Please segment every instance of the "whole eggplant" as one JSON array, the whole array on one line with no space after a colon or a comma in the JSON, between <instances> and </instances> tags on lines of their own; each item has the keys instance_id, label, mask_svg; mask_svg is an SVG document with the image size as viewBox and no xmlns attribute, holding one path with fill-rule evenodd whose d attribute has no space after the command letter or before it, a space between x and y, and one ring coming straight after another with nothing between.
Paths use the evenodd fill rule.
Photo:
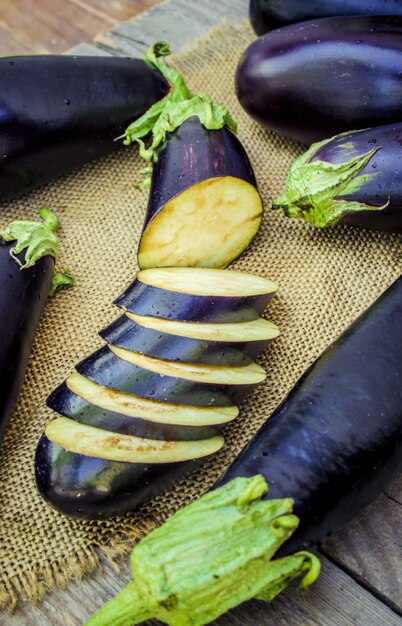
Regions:
<instances>
[{"instance_id":1,"label":"whole eggplant","mask_svg":"<svg viewBox=\"0 0 402 626\"><path fill-rule=\"evenodd\" d=\"M402 162L402 124L388 125L339 135L315 144L292 164L287 178L285 194L273 202L273 210L282 209L286 216L303 219L317 227L325 227L339 223L384 231L402 233L402 179L400 173Z\"/></svg>"},{"instance_id":2,"label":"whole eggplant","mask_svg":"<svg viewBox=\"0 0 402 626\"><path fill-rule=\"evenodd\" d=\"M293 23L319 18L354 15L402 15L402 4L399 0L357 0L250 0L249 11L250 22L256 34L260 36L271 30Z\"/></svg>"},{"instance_id":3,"label":"whole eggplant","mask_svg":"<svg viewBox=\"0 0 402 626\"><path fill-rule=\"evenodd\" d=\"M292 25L270 32L254 41L244 53L236 72L236 91L240 103L248 114L265 127L307 144L343 132L388 124L399 123L402 118L401 92L402 88L402 16L360 16L327 18Z\"/></svg>"},{"instance_id":4,"label":"whole eggplant","mask_svg":"<svg viewBox=\"0 0 402 626\"><path fill-rule=\"evenodd\" d=\"M148 108L167 94L169 87L162 75L139 59L93 56L32 56L0 57L0 200L4 201L27 192L94 159L116 150L120 144L114 140L125 128L130 121L142 115Z\"/></svg>"},{"instance_id":5,"label":"whole eggplant","mask_svg":"<svg viewBox=\"0 0 402 626\"><path fill-rule=\"evenodd\" d=\"M323 542L332 534L340 530L367 505L374 500L402 468L402 276L323 353L301 378L289 395L266 422L216 485L219 486L237 477L262 474L269 483L268 498L294 498L294 511L301 521L298 530L284 545L287 553Z\"/></svg>"},{"instance_id":6,"label":"whole eggplant","mask_svg":"<svg viewBox=\"0 0 402 626\"><path fill-rule=\"evenodd\" d=\"M37 327L51 289L54 276L54 259L57 255L57 239L53 232L58 222L48 211L42 210L41 214L45 219L45 223L29 222L12 222L2 234L7 240L0 238L0 440L3 435L18 399L24 379ZM37 233L29 240L31 244L35 241L34 259L27 251L28 242L21 248L13 229L21 229L21 224L25 225L23 233L26 237L29 229ZM71 279L65 277L65 286L71 283ZM45 243L41 250L46 252L42 257L40 248Z\"/></svg>"}]
</instances>

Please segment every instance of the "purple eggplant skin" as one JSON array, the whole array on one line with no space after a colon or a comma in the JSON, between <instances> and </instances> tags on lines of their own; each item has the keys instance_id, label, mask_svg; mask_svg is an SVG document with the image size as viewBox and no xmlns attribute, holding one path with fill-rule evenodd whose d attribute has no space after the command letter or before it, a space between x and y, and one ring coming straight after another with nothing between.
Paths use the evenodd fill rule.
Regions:
<instances>
[{"instance_id":1,"label":"purple eggplant skin","mask_svg":"<svg viewBox=\"0 0 402 626\"><path fill-rule=\"evenodd\" d=\"M219 486L236 477L262 474L269 483L269 498L292 497L295 503L294 512L300 519L300 527L286 543L286 553L319 544L344 527L381 493L402 468L402 276L323 353L301 378L290 394L263 426L217 484Z\"/></svg>"},{"instance_id":2,"label":"purple eggplant skin","mask_svg":"<svg viewBox=\"0 0 402 626\"><path fill-rule=\"evenodd\" d=\"M129 123L143 114L148 108L167 94L169 89L165 79L142 60L116 57L100 57L41 55L0 58L0 196L3 201L18 196L73 170L87 162L118 149L121 143L114 140L123 132Z\"/></svg>"},{"instance_id":3,"label":"purple eggplant skin","mask_svg":"<svg viewBox=\"0 0 402 626\"><path fill-rule=\"evenodd\" d=\"M129 319L126 315L122 315L99 333L102 339L112 345L123 348L152 357L172 361L187 363L223 366L241 366L250 364L267 346L269 341L240 342L236 343L211 341L176 336L143 327Z\"/></svg>"},{"instance_id":4,"label":"purple eggplant skin","mask_svg":"<svg viewBox=\"0 0 402 626\"><path fill-rule=\"evenodd\" d=\"M229 176L241 179L255 187L257 186L255 176L250 161L244 148L238 138L226 127L216 130L207 130L195 116L187 120L172 133L168 133L166 140L158 154L158 160L153 166L153 170L151 186L144 225L144 231L152 219L156 217L170 200L196 184L212 178Z\"/></svg>"},{"instance_id":5,"label":"purple eggplant skin","mask_svg":"<svg viewBox=\"0 0 402 626\"><path fill-rule=\"evenodd\" d=\"M231 406L235 403L239 402L256 388L256 384L236 385L228 385L198 382L156 373L134 365L116 356L107 346L104 346L76 365L76 371L83 376L102 386L156 401L189 406Z\"/></svg>"},{"instance_id":6,"label":"purple eggplant skin","mask_svg":"<svg viewBox=\"0 0 402 626\"><path fill-rule=\"evenodd\" d=\"M319 18L355 15L402 15L402 6L400 0L355 0L250 0L249 9L249 16L251 24L255 33L260 36L271 30L290 24Z\"/></svg>"},{"instance_id":7,"label":"purple eggplant skin","mask_svg":"<svg viewBox=\"0 0 402 626\"><path fill-rule=\"evenodd\" d=\"M136 279L121 296L116 299L114 303L119 307L138 315L158 317L180 321L212 323L230 323L251 321L259 318L274 294L270 293L253 296L236 297L218 296L207 296L176 292L169 290L147 285Z\"/></svg>"},{"instance_id":8,"label":"purple eggplant skin","mask_svg":"<svg viewBox=\"0 0 402 626\"><path fill-rule=\"evenodd\" d=\"M46 402L47 406L57 413L81 423L113 432L117 432L121 434L132 435L148 439L153 439L167 441L192 441L209 438L216 434L217 429L209 426L188 426L150 422L144 419L128 416L99 407L82 398L69 389L65 381L51 393Z\"/></svg>"},{"instance_id":9,"label":"purple eggplant skin","mask_svg":"<svg viewBox=\"0 0 402 626\"><path fill-rule=\"evenodd\" d=\"M19 396L27 367L36 330L50 291L54 269L54 259L50 256L42 257L32 267L21 270L19 264L10 256L10 250L16 242L8 243L0 240L0 439L4 433ZM22 263L25 259L25 253L21 253L18 257Z\"/></svg>"},{"instance_id":10,"label":"purple eggplant skin","mask_svg":"<svg viewBox=\"0 0 402 626\"><path fill-rule=\"evenodd\" d=\"M307 144L344 132L400 122L402 115L401 93L402 87L402 16L358 16L354 17L333 17L291 25L272 31L254 41L245 52L236 71L236 92L241 105L249 115L262 125L279 133Z\"/></svg>"},{"instance_id":11,"label":"purple eggplant skin","mask_svg":"<svg viewBox=\"0 0 402 626\"><path fill-rule=\"evenodd\" d=\"M139 464L116 462L73 453L49 441L43 434L36 449L35 464L35 472L37 487L41 495L48 504L61 513L73 518L84 519L103 519L122 514L137 509L145 502L151 500L191 472L197 469L206 459L166 464Z\"/></svg>"}]
</instances>

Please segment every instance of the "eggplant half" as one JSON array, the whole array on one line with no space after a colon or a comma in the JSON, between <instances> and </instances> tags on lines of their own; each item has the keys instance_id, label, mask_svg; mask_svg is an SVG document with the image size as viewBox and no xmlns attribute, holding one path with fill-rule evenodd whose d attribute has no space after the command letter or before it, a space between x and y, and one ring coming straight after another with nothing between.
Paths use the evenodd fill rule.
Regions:
<instances>
[{"instance_id":1,"label":"eggplant half","mask_svg":"<svg viewBox=\"0 0 402 626\"><path fill-rule=\"evenodd\" d=\"M383 126L342 134L315 144L292 164L287 178L285 194L273 202L273 210L282 210L286 216L303 219L317 227L325 227L339 223L384 231L402 233L402 180L400 175L402 131L402 124Z\"/></svg>"},{"instance_id":2,"label":"eggplant half","mask_svg":"<svg viewBox=\"0 0 402 626\"><path fill-rule=\"evenodd\" d=\"M37 449L35 470L38 488L41 494L54 508L70 516L96 519L132 510L192 469L197 459L205 458L221 448L224 443L218 429L238 416L236 403L266 379L265 371L248 357L230 365L224 355L256 352L280 333L274 324L259 317L243 322L210 323L181 321L184 310L195 311L200 298L205 298L205 310L210 312L207 319L217 319L213 306L227 311L227 318L232 319L236 307L261 307L276 288L275 283L236 272L185 269L140 271L139 287L151 290L147 296L152 313L159 305L162 290L177 296L177 320L126 312L119 328L101 333L108 338L108 343L76 366L76 370L48 397L47 404L58 415L47 427ZM151 336L149 346L161 344L164 357L144 352L144 337ZM187 362L184 357L198 352L198 356L208 353L215 355L212 363L199 359ZM189 293L189 275L196 282ZM217 357L218 349L223 350L223 363ZM220 302L224 292L229 300ZM232 343L236 349L230 352Z\"/></svg>"},{"instance_id":3,"label":"eggplant half","mask_svg":"<svg viewBox=\"0 0 402 626\"><path fill-rule=\"evenodd\" d=\"M276 284L261 277L240 272L198 268L171 268L142 270L138 273L136 279L120 297L114 301L117 306L137 315L146 315L188 322L243 322L257 319L262 313L278 288Z\"/></svg>"},{"instance_id":4,"label":"eggplant half","mask_svg":"<svg viewBox=\"0 0 402 626\"><path fill-rule=\"evenodd\" d=\"M258 230L262 217L262 203L251 164L244 148L235 134L237 125L224 106L215 104L208 95L191 93L181 75L161 60L171 52L166 42L158 42L145 53L145 60L167 79L172 89L168 96L125 130L125 143L139 142L141 156L152 164L152 176L147 179L151 186L146 216L138 251L138 262L141 269L168 267L197 267L224 268L244 251ZM151 133L150 145L146 147L142 140Z\"/></svg>"},{"instance_id":5,"label":"eggplant half","mask_svg":"<svg viewBox=\"0 0 402 626\"><path fill-rule=\"evenodd\" d=\"M57 219L49 210L41 209L40 214L44 220L43 224L36 222L12 222L0 236L0 438L2 437L15 407L22 387L37 327L53 284L55 289L62 286L71 286L72 280L69 275L55 275L54 261L57 256L58 244L54 231L57 225Z\"/></svg>"},{"instance_id":6,"label":"eggplant half","mask_svg":"<svg viewBox=\"0 0 402 626\"><path fill-rule=\"evenodd\" d=\"M381 493L402 468L402 278L400 278L323 353L302 377L289 395L263 426L219 482L219 486L240 476L245 477L261 474L269 481L268 498L294 498L294 511L301 521L298 529L285 545L286 552L319 544L346 525Z\"/></svg>"},{"instance_id":7,"label":"eggplant half","mask_svg":"<svg viewBox=\"0 0 402 626\"><path fill-rule=\"evenodd\" d=\"M339 133L382 125L400 123L402 115L401 93L402 83L402 16L388 16L331 17L287 26L270 32L253 42L244 53L236 71L236 91L240 103L247 113L263 126L309 145Z\"/></svg>"},{"instance_id":8,"label":"eggplant half","mask_svg":"<svg viewBox=\"0 0 402 626\"><path fill-rule=\"evenodd\" d=\"M0 197L2 201L21 195L92 160L116 150L120 144L114 140L126 127L129 121L142 115L148 108L167 94L169 87L162 75L139 59L93 56L23 56L0 58Z\"/></svg>"},{"instance_id":9,"label":"eggplant half","mask_svg":"<svg viewBox=\"0 0 402 626\"><path fill-rule=\"evenodd\" d=\"M352 0L250 0L249 11L250 22L256 34L260 36L271 30L293 23L320 18L329 17L356 15L402 15L402 3L398 0Z\"/></svg>"}]
</instances>

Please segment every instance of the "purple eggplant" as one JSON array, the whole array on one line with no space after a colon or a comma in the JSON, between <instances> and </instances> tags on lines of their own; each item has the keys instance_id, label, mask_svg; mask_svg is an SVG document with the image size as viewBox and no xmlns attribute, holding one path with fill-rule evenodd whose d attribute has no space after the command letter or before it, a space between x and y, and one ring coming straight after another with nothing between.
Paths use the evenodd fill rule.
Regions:
<instances>
[{"instance_id":1,"label":"purple eggplant","mask_svg":"<svg viewBox=\"0 0 402 626\"><path fill-rule=\"evenodd\" d=\"M125 143L140 142L140 156L153 164L152 175L148 180L151 186L145 222L138 252L139 268L158 268L167 266L224 268L246 248L258 230L262 216L262 204L251 165L245 149L235 135L236 123L223 105L216 105L207 94L194 94L188 88L182 76L163 62L162 58L171 52L166 42L158 42L145 53L146 61L165 76L171 87L170 95L153 107L141 118L128 127L125 134ZM150 147L145 147L143 140L151 132Z\"/></svg>"},{"instance_id":2,"label":"purple eggplant","mask_svg":"<svg viewBox=\"0 0 402 626\"><path fill-rule=\"evenodd\" d=\"M289 217L300 218L318 227L325 227L339 223L391 232L402 232L402 180L400 174L402 162L402 124L379 127L343 134L315 144L292 164L287 178L285 194L273 202L273 209L281 209Z\"/></svg>"},{"instance_id":3,"label":"purple eggplant","mask_svg":"<svg viewBox=\"0 0 402 626\"><path fill-rule=\"evenodd\" d=\"M202 460L195 460L166 464L146 464L117 462L70 452L48 440L43 434L36 449L35 464L35 471L38 490L47 503L60 512L69 517L87 519L101 519L119 515L138 508L142 504L160 494L170 486L198 468Z\"/></svg>"},{"instance_id":4,"label":"purple eggplant","mask_svg":"<svg viewBox=\"0 0 402 626\"><path fill-rule=\"evenodd\" d=\"M400 0L353 0L250 0L249 11L250 22L256 34L260 36L271 30L293 23L319 18L355 15L402 15L402 6Z\"/></svg>"},{"instance_id":5,"label":"purple eggplant","mask_svg":"<svg viewBox=\"0 0 402 626\"><path fill-rule=\"evenodd\" d=\"M275 30L254 41L244 53L236 72L236 90L239 101L247 113L262 125L294 139L309 144L343 132L399 122L402 118L401 90L402 86L402 16L360 16L327 18L296 24Z\"/></svg>"},{"instance_id":6,"label":"purple eggplant","mask_svg":"<svg viewBox=\"0 0 402 626\"><path fill-rule=\"evenodd\" d=\"M196 268L163 268L139 271L135 280L121 296L114 301L116 305L138 315L146 315L188 322L246 322L259 317L278 288L276 284L257 276L240 272L227 272L223 270Z\"/></svg>"},{"instance_id":7,"label":"purple eggplant","mask_svg":"<svg viewBox=\"0 0 402 626\"><path fill-rule=\"evenodd\" d=\"M21 56L0 58L0 153L1 157L0 180L0 199L5 200L27 192L94 159L116 150L120 145L115 139L133 118L141 116L148 108L167 94L169 86L160 73L151 68L143 60L114 57L56 56Z\"/></svg>"},{"instance_id":8,"label":"purple eggplant","mask_svg":"<svg viewBox=\"0 0 402 626\"><path fill-rule=\"evenodd\" d=\"M241 366L250 364L268 345L269 340L253 341L242 342L240 336L237 342L212 341L175 335L173 342L171 334L143 326L130 320L126 315L122 315L99 333L102 339L111 345L127 349L138 353L165 360L221 366Z\"/></svg>"},{"instance_id":9,"label":"purple eggplant","mask_svg":"<svg viewBox=\"0 0 402 626\"><path fill-rule=\"evenodd\" d=\"M289 395L246 447L216 486L220 486L237 477L261 474L269 481L269 498L292 497L295 503L294 511L300 519L300 526L285 546L287 552L319 544L341 529L368 504L374 500L402 468L402 276L320 356L299 381Z\"/></svg>"},{"instance_id":10,"label":"purple eggplant","mask_svg":"<svg viewBox=\"0 0 402 626\"><path fill-rule=\"evenodd\" d=\"M32 222L12 222L0 237L0 439L4 433L19 396L27 367L31 350L38 324L49 295L54 277L54 260L57 255L57 239L54 233L57 223L55 216L46 210L41 210L40 214L44 219L44 223ZM72 280L64 276L65 287ZM19 242L26 237L25 245ZM55 285L61 276L57 276ZM2 235L7 241L1 239Z\"/></svg>"}]
</instances>

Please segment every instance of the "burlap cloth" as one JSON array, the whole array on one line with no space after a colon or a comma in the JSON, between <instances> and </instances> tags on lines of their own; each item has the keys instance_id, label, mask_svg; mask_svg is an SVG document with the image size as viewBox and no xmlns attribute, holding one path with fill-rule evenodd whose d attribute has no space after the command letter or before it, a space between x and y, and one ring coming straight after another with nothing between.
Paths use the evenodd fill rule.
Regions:
<instances>
[{"instance_id":1,"label":"burlap cloth","mask_svg":"<svg viewBox=\"0 0 402 626\"><path fill-rule=\"evenodd\" d=\"M282 335L259 360L268 372L268 381L242 405L239 420L226 428L226 447L200 471L135 514L104 522L71 521L50 509L36 493L33 470L33 460L36 443L51 414L45 407L45 397L72 369L75 363L102 344L96 332L116 317L117 311L110 303L132 279L136 270L135 250L138 244L148 193L136 191L133 186L141 166L135 148L129 148L1 209L1 224L22 216L33 218L41 205L48 205L56 210L61 222L62 263L74 273L76 288L59 295L48 303L40 325L22 395L0 452L0 604L11 609L18 599L37 599L47 588L65 584L69 578L80 576L97 566L100 550L112 559L129 549L135 541L183 504L207 489L241 449L318 354L402 272L401 237L338 227L324 233L296 220L288 220L268 208L273 197L282 192L288 165L301 151L300 146L262 129L245 116L235 99L233 82L234 69L242 51L254 37L245 25L227 25L210 33L210 38L174 59L193 90L207 91L215 98L226 103L239 122L239 135L253 163L266 209L262 226L254 242L233 267L271 278L280 284L280 291L269 307L268 316L282 329Z\"/></svg>"}]
</instances>

